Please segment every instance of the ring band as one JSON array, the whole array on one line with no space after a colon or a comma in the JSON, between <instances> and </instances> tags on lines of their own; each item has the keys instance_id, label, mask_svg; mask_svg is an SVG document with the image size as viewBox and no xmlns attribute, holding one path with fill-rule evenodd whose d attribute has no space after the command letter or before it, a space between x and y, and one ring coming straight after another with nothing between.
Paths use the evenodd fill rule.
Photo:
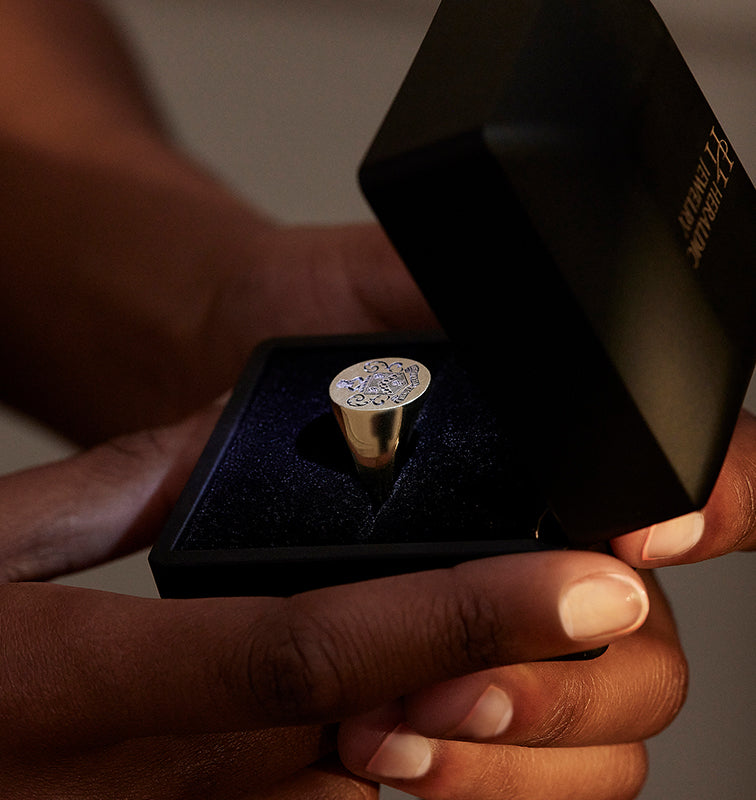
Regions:
<instances>
[{"instance_id":1,"label":"ring band","mask_svg":"<svg viewBox=\"0 0 756 800\"><path fill-rule=\"evenodd\" d=\"M341 371L330 384L329 393L333 410L359 473L376 503L381 503L388 497L394 484L397 453L408 437L420 410L425 393L431 382L430 371L418 361L404 358L380 358L357 363Z\"/></svg>"}]
</instances>

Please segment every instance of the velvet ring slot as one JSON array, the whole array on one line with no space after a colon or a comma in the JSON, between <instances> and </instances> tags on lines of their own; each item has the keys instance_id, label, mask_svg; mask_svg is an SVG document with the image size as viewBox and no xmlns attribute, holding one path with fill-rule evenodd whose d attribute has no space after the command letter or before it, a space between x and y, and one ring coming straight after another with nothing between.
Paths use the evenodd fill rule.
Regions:
<instances>
[{"instance_id":1,"label":"velvet ring slot","mask_svg":"<svg viewBox=\"0 0 756 800\"><path fill-rule=\"evenodd\" d=\"M453 346L441 335L381 336L275 340L260 347L253 355L177 505L149 558L162 596L255 595L287 595L317 587L454 564L472 558L565 545L558 528L548 537L537 532L546 503L522 467L513 442L492 412L486 394L471 377ZM357 472L331 409L329 385L345 364L366 362L388 352L400 352L414 363L421 363L434 377L398 462L391 490L378 504Z\"/></svg>"}]
</instances>

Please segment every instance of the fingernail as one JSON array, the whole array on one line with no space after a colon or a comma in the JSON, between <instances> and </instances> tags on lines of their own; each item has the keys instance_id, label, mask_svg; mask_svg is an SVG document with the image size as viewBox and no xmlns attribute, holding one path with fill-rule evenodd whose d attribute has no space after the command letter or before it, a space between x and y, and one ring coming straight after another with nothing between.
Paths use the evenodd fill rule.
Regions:
<instances>
[{"instance_id":1,"label":"fingernail","mask_svg":"<svg viewBox=\"0 0 756 800\"><path fill-rule=\"evenodd\" d=\"M228 390L218 397L213 401L212 405L217 406L224 407L228 402L232 394L232 390Z\"/></svg>"},{"instance_id":2,"label":"fingernail","mask_svg":"<svg viewBox=\"0 0 756 800\"><path fill-rule=\"evenodd\" d=\"M432 753L429 740L421 736L400 723L383 741L367 765L367 771L378 778L383 778L397 780L408 780L420 778L428 772L431 763Z\"/></svg>"},{"instance_id":3,"label":"fingernail","mask_svg":"<svg viewBox=\"0 0 756 800\"><path fill-rule=\"evenodd\" d=\"M578 641L586 641L630 632L640 626L648 613L649 603L647 594L639 583L626 576L612 573L601 573L581 579L567 587L559 602L559 613L564 630L571 639Z\"/></svg>"},{"instance_id":4,"label":"fingernail","mask_svg":"<svg viewBox=\"0 0 756 800\"><path fill-rule=\"evenodd\" d=\"M478 700L465 718L447 735L474 740L484 740L496 738L504 732L510 723L513 715L513 707L511 699L507 693L495 686L489 686Z\"/></svg>"},{"instance_id":5,"label":"fingernail","mask_svg":"<svg viewBox=\"0 0 756 800\"><path fill-rule=\"evenodd\" d=\"M704 518L702 512L694 512L689 514L651 526L647 534L642 550L642 558L646 561L650 561L679 556L690 550L702 538L704 527Z\"/></svg>"}]
</instances>

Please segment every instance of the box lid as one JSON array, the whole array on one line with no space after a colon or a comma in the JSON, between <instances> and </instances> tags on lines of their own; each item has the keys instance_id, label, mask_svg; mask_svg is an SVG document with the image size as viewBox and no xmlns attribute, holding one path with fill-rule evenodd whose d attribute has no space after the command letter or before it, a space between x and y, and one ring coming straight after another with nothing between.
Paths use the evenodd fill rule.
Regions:
<instances>
[{"instance_id":1,"label":"box lid","mask_svg":"<svg viewBox=\"0 0 756 800\"><path fill-rule=\"evenodd\" d=\"M756 191L655 9L647 0L507 0L443 0L416 58L360 168L360 183L369 202L451 338L462 347L492 400L521 435L521 445L562 524L574 539L589 543L699 508L706 502L720 468L753 369L756 350L756 246L752 236L756 219Z\"/></svg>"}]
</instances>

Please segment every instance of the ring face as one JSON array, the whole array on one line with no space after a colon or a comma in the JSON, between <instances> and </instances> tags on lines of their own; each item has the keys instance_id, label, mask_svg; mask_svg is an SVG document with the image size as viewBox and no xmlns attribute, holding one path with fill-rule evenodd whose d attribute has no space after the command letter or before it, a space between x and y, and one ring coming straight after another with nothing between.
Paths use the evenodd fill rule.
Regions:
<instances>
[{"instance_id":1,"label":"ring face","mask_svg":"<svg viewBox=\"0 0 756 800\"><path fill-rule=\"evenodd\" d=\"M355 409L376 410L387 404L391 407L397 407L416 400L425 392L430 383L430 371L419 362L400 358L386 358L357 363L341 371L332 381L329 392L332 401L339 406Z\"/></svg>"}]
</instances>

